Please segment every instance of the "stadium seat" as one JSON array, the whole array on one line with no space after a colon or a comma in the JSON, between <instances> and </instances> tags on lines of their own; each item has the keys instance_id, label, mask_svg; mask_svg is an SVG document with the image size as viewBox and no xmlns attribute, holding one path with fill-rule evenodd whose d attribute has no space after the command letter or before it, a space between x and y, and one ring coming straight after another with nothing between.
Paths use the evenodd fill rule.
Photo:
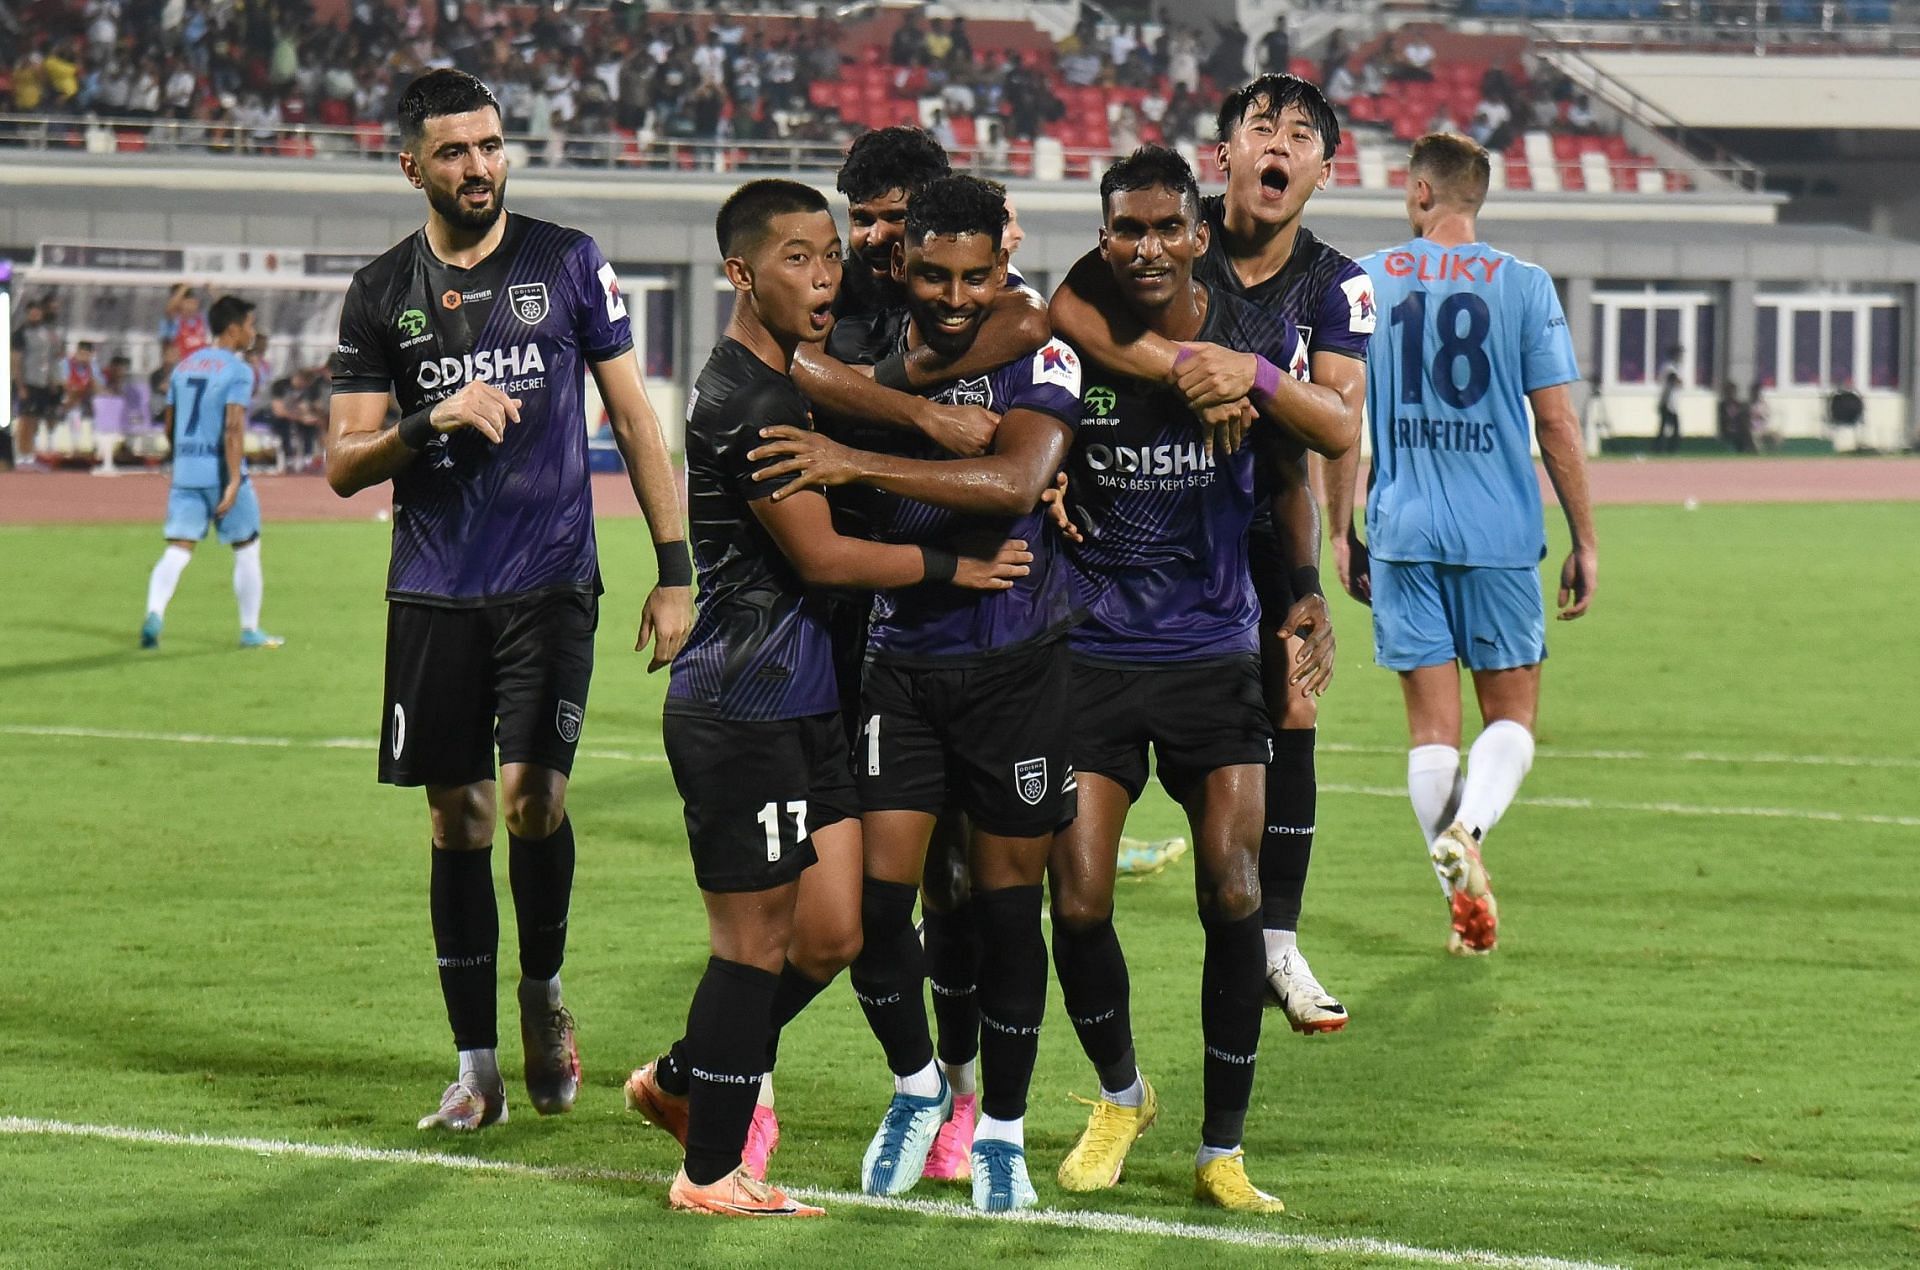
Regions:
<instances>
[{"instance_id":1,"label":"stadium seat","mask_svg":"<svg viewBox=\"0 0 1920 1270\"><path fill-rule=\"evenodd\" d=\"M115 150L124 153L136 153L145 151L147 147L147 136L143 130L118 130L115 135Z\"/></svg>"},{"instance_id":2,"label":"stadium seat","mask_svg":"<svg viewBox=\"0 0 1920 1270\"><path fill-rule=\"evenodd\" d=\"M1607 155L1602 150L1588 149L1581 153L1576 169L1579 173L1581 183L1587 191L1597 193L1611 193L1614 189L1611 167Z\"/></svg>"}]
</instances>

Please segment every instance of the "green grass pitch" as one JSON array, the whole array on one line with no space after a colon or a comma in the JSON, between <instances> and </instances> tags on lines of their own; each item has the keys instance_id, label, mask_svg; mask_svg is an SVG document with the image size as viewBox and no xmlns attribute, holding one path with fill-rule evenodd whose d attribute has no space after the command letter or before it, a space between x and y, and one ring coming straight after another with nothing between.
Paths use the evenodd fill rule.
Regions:
<instances>
[{"instance_id":1,"label":"green grass pitch","mask_svg":"<svg viewBox=\"0 0 1920 1270\"><path fill-rule=\"evenodd\" d=\"M431 960L423 799L374 783L387 530L376 524L268 525L266 626L290 641L278 653L237 653L227 552L209 544L186 574L158 654L134 650L155 527L0 529L0 1118L0 1248L3 1266L700 1266L1239 1263L1400 1264L1445 1249L1630 1264L1890 1265L1920 1261L1920 736L1911 568L1920 505L1602 509L1603 583L1593 616L1552 630L1538 762L1487 852L1506 918L1497 956L1463 963L1443 956L1444 911L1403 800L1403 722L1393 676L1373 668L1363 612L1339 600L1340 670L1322 713L1320 829L1302 944L1355 1019L1343 1035L1303 1040L1269 1016L1247 1146L1253 1179L1286 1198L1285 1248L1236 1247L1157 1227L1128 1233L833 1206L824 1222L758 1227L668 1214L658 1182L677 1163L671 1142L621 1109L621 1079L676 1034L706 949L676 801L659 751L660 678L629 651L648 568L639 521L602 525L607 577L597 674L571 804L582 844L566 982L580 1020L588 1083L572 1116L541 1121L520 1095L511 1124L459 1141L415 1133L453 1067ZM1116 1191L1069 1199L1051 1181L1094 1084L1054 997L1027 1125L1035 1178L1050 1210L1233 1229L1188 1201L1199 1113L1198 931L1186 865L1122 889L1118 920L1132 967L1141 1060L1165 1104ZM779 1180L845 1192L889 1089L879 1055L846 988L836 985L796 1026L782 1050ZM420 1149L559 1171L495 1172L29 1132L29 1120L388 1150ZM1156 792L1135 813L1140 830L1175 831L1174 809ZM509 985L502 984L503 1064L518 1071ZM182 742L179 735L289 739L288 746ZM914 1198L964 1198L926 1182Z\"/></svg>"}]
</instances>

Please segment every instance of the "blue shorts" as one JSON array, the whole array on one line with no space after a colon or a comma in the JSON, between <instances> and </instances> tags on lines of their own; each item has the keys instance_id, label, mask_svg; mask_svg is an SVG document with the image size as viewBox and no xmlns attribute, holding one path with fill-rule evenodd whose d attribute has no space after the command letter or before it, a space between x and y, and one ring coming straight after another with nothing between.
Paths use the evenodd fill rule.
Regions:
<instances>
[{"instance_id":1,"label":"blue shorts","mask_svg":"<svg viewBox=\"0 0 1920 1270\"><path fill-rule=\"evenodd\" d=\"M261 515L257 496L250 480L243 478L234 505L225 516L215 519L214 514L222 493L219 488L175 487L170 492L163 536L168 540L199 541L206 537L211 523L216 528L219 541L229 545L241 544L261 533Z\"/></svg>"},{"instance_id":2,"label":"blue shorts","mask_svg":"<svg viewBox=\"0 0 1920 1270\"><path fill-rule=\"evenodd\" d=\"M1545 605L1538 572L1531 568L1505 568L1375 560L1371 560L1372 604L1376 663L1391 670L1406 671L1457 660L1473 670L1499 670L1531 665L1545 660Z\"/></svg>"}]
</instances>

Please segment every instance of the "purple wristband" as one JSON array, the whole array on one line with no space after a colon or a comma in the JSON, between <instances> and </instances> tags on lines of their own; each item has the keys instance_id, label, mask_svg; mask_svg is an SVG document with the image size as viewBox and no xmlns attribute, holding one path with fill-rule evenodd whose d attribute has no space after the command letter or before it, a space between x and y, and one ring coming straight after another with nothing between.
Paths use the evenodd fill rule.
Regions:
<instances>
[{"instance_id":1,"label":"purple wristband","mask_svg":"<svg viewBox=\"0 0 1920 1270\"><path fill-rule=\"evenodd\" d=\"M1281 376L1280 369L1263 356L1256 355L1256 367L1252 395L1258 398L1270 399L1277 391Z\"/></svg>"}]
</instances>

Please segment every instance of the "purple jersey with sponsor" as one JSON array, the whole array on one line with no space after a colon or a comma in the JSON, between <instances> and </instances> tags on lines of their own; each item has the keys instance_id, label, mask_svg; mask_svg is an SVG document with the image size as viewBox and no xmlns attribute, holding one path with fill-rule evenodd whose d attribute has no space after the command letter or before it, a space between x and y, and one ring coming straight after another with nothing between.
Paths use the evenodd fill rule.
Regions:
<instances>
[{"instance_id":1,"label":"purple jersey with sponsor","mask_svg":"<svg viewBox=\"0 0 1920 1270\"><path fill-rule=\"evenodd\" d=\"M840 705L824 595L809 591L750 505L782 488L790 479L756 480L754 473L775 461L748 462L762 428L780 425L811 428L808 404L791 380L730 337L715 349L698 379L687 410L686 447L688 503L699 586L699 612L686 644L673 663L666 712L754 722L835 713Z\"/></svg>"},{"instance_id":2,"label":"purple jersey with sponsor","mask_svg":"<svg viewBox=\"0 0 1920 1270\"><path fill-rule=\"evenodd\" d=\"M1125 663L1187 661L1255 651L1259 606L1249 574L1247 535L1256 510L1256 467L1276 459L1273 448L1297 462L1299 443L1263 422L1254 429L1254 443L1229 454L1208 454L1201 431L1178 391L1110 374L1090 364L1070 461L1069 511L1086 541L1066 544L1068 559L1086 617L1069 636L1075 653L1093 660ZM1245 301L1214 290L1197 341L1257 354L1304 379L1307 355L1294 326Z\"/></svg>"},{"instance_id":3,"label":"purple jersey with sponsor","mask_svg":"<svg viewBox=\"0 0 1920 1270\"><path fill-rule=\"evenodd\" d=\"M332 364L334 393L395 393L402 415L430 407L474 379L486 380L523 403L497 447L471 428L437 436L393 479L394 502L388 598L440 606L475 607L553 591L599 592L600 586L587 459L584 382L587 365L619 357L633 347L626 307L615 276L592 238L575 230L513 213L498 248L470 270L448 265L434 255L423 228L356 273L343 306L339 345Z\"/></svg>"},{"instance_id":4,"label":"purple jersey with sponsor","mask_svg":"<svg viewBox=\"0 0 1920 1270\"><path fill-rule=\"evenodd\" d=\"M907 588L876 594L870 620L868 650L872 658L903 664L956 664L1059 635L1075 619L1075 594L1059 542L1040 506L1013 518L959 513L877 490L863 490L850 507L870 537L883 542L943 546L993 543L1010 538L1026 540L1034 557L1029 574L1004 591L980 592L936 585ZM1036 352L979 377L957 381L927 395L940 403L978 405L1002 416L1013 410L1034 411L1058 419L1070 429L1080 420L1081 361L1076 351L1054 339ZM899 312L843 321L830 348L852 363L872 363L906 347L908 315ZM908 458L937 461L955 457L918 435L900 431L883 438L870 431L861 440Z\"/></svg>"}]
</instances>

